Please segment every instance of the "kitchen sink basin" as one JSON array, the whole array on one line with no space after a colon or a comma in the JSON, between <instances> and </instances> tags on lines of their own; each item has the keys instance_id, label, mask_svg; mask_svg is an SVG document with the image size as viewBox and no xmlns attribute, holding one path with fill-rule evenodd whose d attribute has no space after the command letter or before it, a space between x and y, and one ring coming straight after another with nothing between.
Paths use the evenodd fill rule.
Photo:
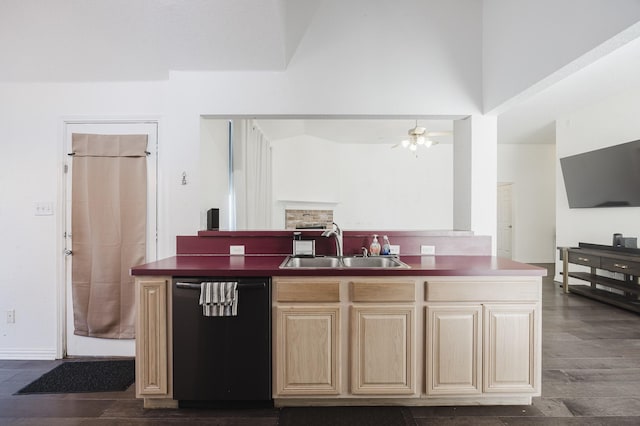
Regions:
<instances>
[{"instance_id":1,"label":"kitchen sink basin","mask_svg":"<svg viewBox=\"0 0 640 426\"><path fill-rule=\"evenodd\" d=\"M285 260L281 266L281 268L335 268L342 267L341 261L339 257L290 257Z\"/></svg>"},{"instance_id":2,"label":"kitchen sink basin","mask_svg":"<svg viewBox=\"0 0 640 426\"><path fill-rule=\"evenodd\" d=\"M325 268L357 268L366 269L370 268L387 269L398 269L396 268L407 269L410 267L395 257L372 257L350 256L338 257L340 256L312 257L298 257L288 256L280 266L280 268L287 269L312 268L316 268L320 269Z\"/></svg>"},{"instance_id":3,"label":"kitchen sink basin","mask_svg":"<svg viewBox=\"0 0 640 426\"><path fill-rule=\"evenodd\" d=\"M396 258L390 257L343 257L342 260L345 267L352 268L408 268L408 266Z\"/></svg>"}]
</instances>

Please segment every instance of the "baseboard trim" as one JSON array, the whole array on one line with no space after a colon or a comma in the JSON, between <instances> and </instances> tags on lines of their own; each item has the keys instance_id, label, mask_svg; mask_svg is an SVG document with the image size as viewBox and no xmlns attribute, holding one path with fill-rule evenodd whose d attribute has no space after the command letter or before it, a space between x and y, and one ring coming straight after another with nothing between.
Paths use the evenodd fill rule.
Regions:
<instances>
[{"instance_id":1,"label":"baseboard trim","mask_svg":"<svg viewBox=\"0 0 640 426\"><path fill-rule=\"evenodd\" d=\"M57 359L57 352L55 348L47 349L35 349L17 348L15 349L0 349L0 360L53 360Z\"/></svg>"},{"instance_id":2,"label":"baseboard trim","mask_svg":"<svg viewBox=\"0 0 640 426\"><path fill-rule=\"evenodd\" d=\"M507 395L499 396L489 396L485 395L473 396L441 397L426 397L426 396L411 398L370 398L354 397L332 398L274 398L274 407L281 407L342 406L464 406L509 405L532 405L532 396L524 395L514 396Z\"/></svg>"}]
</instances>

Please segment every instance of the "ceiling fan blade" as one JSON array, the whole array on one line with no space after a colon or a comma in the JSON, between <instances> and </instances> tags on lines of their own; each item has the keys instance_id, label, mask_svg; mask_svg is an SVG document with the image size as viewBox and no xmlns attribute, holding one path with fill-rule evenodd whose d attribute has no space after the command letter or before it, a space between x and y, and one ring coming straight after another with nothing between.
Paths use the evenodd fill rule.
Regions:
<instances>
[{"instance_id":1,"label":"ceiling fan blade","mask_svg":"<svg viewBox=\"0 0 640 426\"><path fill-rule=\"evenodd\" d=\"M447 136L452 134L452 132L428 132L424 135L429 137L434 136Z\"/></svg>"}]
</instances>

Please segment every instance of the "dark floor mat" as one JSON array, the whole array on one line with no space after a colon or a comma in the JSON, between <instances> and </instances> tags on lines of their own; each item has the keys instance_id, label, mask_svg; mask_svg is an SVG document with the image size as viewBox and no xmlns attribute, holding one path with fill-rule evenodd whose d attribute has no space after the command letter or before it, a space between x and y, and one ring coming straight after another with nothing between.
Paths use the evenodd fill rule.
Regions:
<instances>
[{"instance_id":1,"label":"dark floor mat","mask_svg":"<svg viewBox=\"0 0 640 426\"><path fill-rule=\"evenodd\" d=\"M110 360L108 361L68 361L56 367L20 390L15 394L48 393L74 393L124 391L135 381L135 365L134 360Z\"/></svg>"},{"instance_id":2,"label":"dark floor mat","mask_svg":"<svg viewBox=\"0 0 640 426\"><path fill-rule=\"evenodd\" d=\"M415 421L409 409L404 407L289 407L281 409L279 425L284 426L395 426L416 425Z\"/></svg>"}]
</instances>

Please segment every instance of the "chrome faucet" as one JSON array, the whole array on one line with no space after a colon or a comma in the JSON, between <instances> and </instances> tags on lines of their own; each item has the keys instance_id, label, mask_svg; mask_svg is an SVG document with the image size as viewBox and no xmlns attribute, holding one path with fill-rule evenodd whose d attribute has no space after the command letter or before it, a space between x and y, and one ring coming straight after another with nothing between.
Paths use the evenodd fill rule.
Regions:
<instances>
[{"instance_id":1,"label":"chrome faucet","mask_svg":"<svg viewBox=\"0 0 640 426\"><path fill-rule=\"evenodd\" d=\"M332 222L333 228L325 230L321 236L328 237L334 236L336 245L336 256L343 256L343 243L342 232L338 225L334 222Z\"/></svg>"}]
</instances>

